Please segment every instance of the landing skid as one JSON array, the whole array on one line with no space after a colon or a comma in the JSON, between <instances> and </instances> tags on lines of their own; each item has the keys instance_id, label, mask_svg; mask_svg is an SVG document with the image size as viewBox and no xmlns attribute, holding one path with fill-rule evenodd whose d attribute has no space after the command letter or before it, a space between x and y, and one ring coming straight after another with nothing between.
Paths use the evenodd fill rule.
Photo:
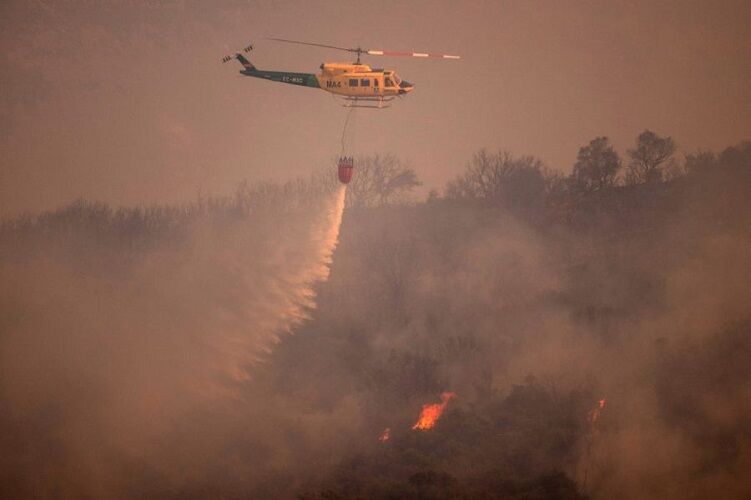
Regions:
<instances>
[{"instance_id":1,"label":"landing skid","mask_svg":"<svg viewBox=\"0 0 751 500\"><path fill-rule=\"evenodd\" d=\"M345 103L341 105L344 107L351 108L357 107L358 108L383 109L391 107L387 103L391 102L395 97L344 97Z\"/></svg>"}]
</instances>

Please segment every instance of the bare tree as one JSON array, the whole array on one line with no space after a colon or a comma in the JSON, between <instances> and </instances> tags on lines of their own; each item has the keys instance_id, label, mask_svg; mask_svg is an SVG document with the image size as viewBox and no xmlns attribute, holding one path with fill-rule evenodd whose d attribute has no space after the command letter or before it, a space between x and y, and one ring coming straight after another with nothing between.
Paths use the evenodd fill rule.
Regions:
<instances>
[{"instance_id":1,"label":"bare tree","mask_svg":"<svg viewBox=\"0 0 751 500\"><path fill-rule=\"evenodd\" d=\"M669 137L661 137L649 130L646 130L637 137L636 144L636 148L628 150L628 154L630 158L626 180L627 184L635 184L649 182L659 182L663 179L662 165L670 159L675 152L676 148L674 141Z\"/></svg>"},{"instance_id":2,"label":"bare tree","mask_svg":"<svg viewBox=\"0 0 751 500\"><path fill-rule=\"evenodd\" d=\"M392 154L361 157L355 159L352 180L348 185L346 202L348 207L370 207L403 202L408 200L414 188L422 184L419 180L415 171ZM310 183L314 192L333 192L341 185L337 175L336 164L317 169L310 178Z\"/></svg>"},{"instance_id":3,"label":"bare tree","mask_svg":"<svg viewBox=\"0 0 751 500\"><path fill-rule=\"evenodd\" d=\"M356 159L354 174L351 182L348 187L348 205L352 206L369 207L378 206L406 201L414 188L422 185L413 169L405 165L395 156L389 154L364 157Z\"/></svg>"},{"instance_id":4,"label":"bare tree","mask_svg":"<svg viewBox=\"0 0 751 500\"><path fill-rule=\"evenodd\" d=\"M473 156L464 173L446 185L446 198L463 199L477 199L491 204L500 205L513 209L522 209L539 208L543 205L547 188L546 175L547 171L541 160L531 156L515 157L508 151L500 151L494 154L481 150Z\"/></svg>"},{"instance_id":5,"label":"bare tree","mask_svg":"<svg viewBox=\"0 0 751 500\"><path fill-rule=\"evenodd\" d=\"M573 186L580 191L589 192L598 191L613 186L616 182L618 171L622 165L618 154L609 142L608 137L596 137L586 146L580 148L571 178Z\"/></svg>"}]
</instances>

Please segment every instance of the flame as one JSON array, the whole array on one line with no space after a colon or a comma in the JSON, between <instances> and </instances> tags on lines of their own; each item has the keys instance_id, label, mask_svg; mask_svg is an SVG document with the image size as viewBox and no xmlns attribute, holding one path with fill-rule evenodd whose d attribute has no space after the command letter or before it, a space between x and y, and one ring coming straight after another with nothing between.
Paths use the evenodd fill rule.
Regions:
<instances>
[{"instance_id":1,"label":"flame","mask_svg":"<svg viewBox=\"0 0 751 500\"><path fill-rule=\"evenodd\" d=\"M385 442L389 440L390 438L390 428L388 427L384 429L384 430L378 438L380 442Z\"/></svg>"},{"instance_id":2,"label":"flame","mask_svg":"<svg viewBox=\"0 0 751 500\"><path fill-rule=\"evenodd\" d=\"M587 439L586 452L584 459L584 467L582 487L582 491L584 491L586 487L590 458L592 453L592 449L595 438L599 432L596 424L607 401L604 398L599 400L597 405L587 413L587 420L590 425L590 427Z\"/></svg>"},{"instance_id":3,"label":"flame","mask_svg":"<svg viewBox=\"0 0 751 500\"><path fill-rule=\"evenodd\" d=\"M414 430L428 430L434 427L435 424L442 414L449 401L457 395L452 392L444 392L441 396L441 403L431 404L424 404L418 420L412 428Z\"/></svg>"},{"instance_id":4,"label":"flame","mask_svg":"<svg viewBox=\"0 0 751 500\"><path fill-rule=\"evenodd\" d=\"M606 400L602 399L598 401L598 405L593 409L589 411L587 419L590 424L595 424L599 418L602 410L605 406Z\"/></svg>"}]
</instances>

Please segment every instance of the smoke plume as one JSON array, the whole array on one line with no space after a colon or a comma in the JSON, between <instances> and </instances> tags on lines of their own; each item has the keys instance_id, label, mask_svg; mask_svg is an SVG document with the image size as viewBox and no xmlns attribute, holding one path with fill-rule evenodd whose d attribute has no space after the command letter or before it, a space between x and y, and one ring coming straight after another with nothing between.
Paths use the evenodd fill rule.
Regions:
<instances>
[{"instance_id":1,"label":"smoke plume","mask_svg":"<svg viewBox=\"0 0 751 500\"><path fill-rule=\"evenodd\" d=\"M203 460L227 445L228 426L234 429L233 441L274 434L261 423L275 413L273 401L265 401L260 409L238 391L254 363L261 362L278 339L306 319L315 305L315 284L327 279L343 214L345 187L285 209L277 200L251 207L245 217L197 216L182 233L130 250L78 225L81 212L97 213L79 204L38 221L37 226L64 227L60 232L45 235L45 247L35 246L32 237L4 239L0 283L2 334L0 345L3 447L3 494L20 497L95 496L128 496L128 490L149 491L149 484L132 484L152 474L163 488L185 484L189 476L209 466ZM103 214L120 226L126 214ZM241 413L248 429L235 429ZM11 454L9 449L23 449L24 453ZM261 416L248 413L266 408ZM154 222L165 214L152 214ZM221 453L219 461L232 460Z\"/></svg>"}]
</instances>

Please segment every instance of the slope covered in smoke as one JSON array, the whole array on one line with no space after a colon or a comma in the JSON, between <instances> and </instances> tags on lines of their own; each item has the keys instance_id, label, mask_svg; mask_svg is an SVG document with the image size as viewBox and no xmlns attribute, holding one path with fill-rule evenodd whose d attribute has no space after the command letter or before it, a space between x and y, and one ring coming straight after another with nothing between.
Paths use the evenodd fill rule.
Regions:
<instances>
[{"instance_id":1,"label":"slope covered in smoke","mask_svg":"<svg viewBox=\"0 0 751 500\"><path fill-rule=\"evenodd\" d=\"M361 399L371 447L352 453L319 489L347 496L383 497L400 490L437 498L487 494L500 498L526 495L550 481L552 471L564 471L582 493L605 498L681 498L747 494L750 486L742 472L747 465L749 397L747 358L751 299L746 284L751 269L749 147L736 163L729 160L666 182L620 187L582 197L575 193L509 215L508 210L481 199L438 200L410 208L384 207L376 211L349 213L331 281L323 287L317 321L305 327L306 332L280 347L278 362L294 371L279 378L298 382L287 389L318 404L355 392ZM432 435L409 432L422 404L448 389L459 397ZM342 359L344 350L356 356L356 363L330 367L341 375L324 387L295 376L297 369L320 370L317 360ZM595 429L588 422L588 414L602 398L608 400ZM332 353L302 362L314 344ZM392 430L385 446L375 439L386 426ZM554 482L561 496L571 491L565 482Z\"/></svg>"},{"instance_id":2,"label":"slope covered in smoke","mask_svg":"<svg viewBox=\"0 0 751 500\"><path fill-rule=\"evenodd\" d=\"M0 320L2 363L2 494L15 497L48 494L166 497L337 498L670 498L743 497L751 488L743 471L748 469L751 332L747 278L751 269L751 212L749 205L751 150L743 145L675 179L582 193L539 181L524 169L513 173L528 189L497 189L502 202L482 196L433 196L423 203L354 203L345 215L329 279L311 289L309 282L327 276L328 246L330 197L321 199L315 183L241 190L232 202L202 202L189 209L112 212L104 206L80 204L31 221L14 220L2 229L2 305ZM455 393L432 429L413 429L424 405L438 402L446 390ZM278 336L294 326L295 336Z\"/></svg>"},{"instance_id":3,"label":"slope covered in smoke","mask_svg":"<svg viewBox=\"0 0 751 500\"><path fill-rule=\"evenodd\" d=\"M228 418L230 409L240 411L247 405L230 403L243 396L237 391L251 364L264 357L270 347L307 317L315 305L313 283L326 279L343 212L345 190L343 186L332 192L304 192L294 187L260 186L255 191L241 190L232 202L216 200L183 209L112 211L106 207L81 202L31 221L17 220L3 229L0 274L2 333L0 356L2 368L3 485L10 496L110 496L128 491L129 466L148 467L152 474L182 483L182 461L209 451L197 440L179 441L179 436L216 411Z\"/></svg>"}]
</instances>

